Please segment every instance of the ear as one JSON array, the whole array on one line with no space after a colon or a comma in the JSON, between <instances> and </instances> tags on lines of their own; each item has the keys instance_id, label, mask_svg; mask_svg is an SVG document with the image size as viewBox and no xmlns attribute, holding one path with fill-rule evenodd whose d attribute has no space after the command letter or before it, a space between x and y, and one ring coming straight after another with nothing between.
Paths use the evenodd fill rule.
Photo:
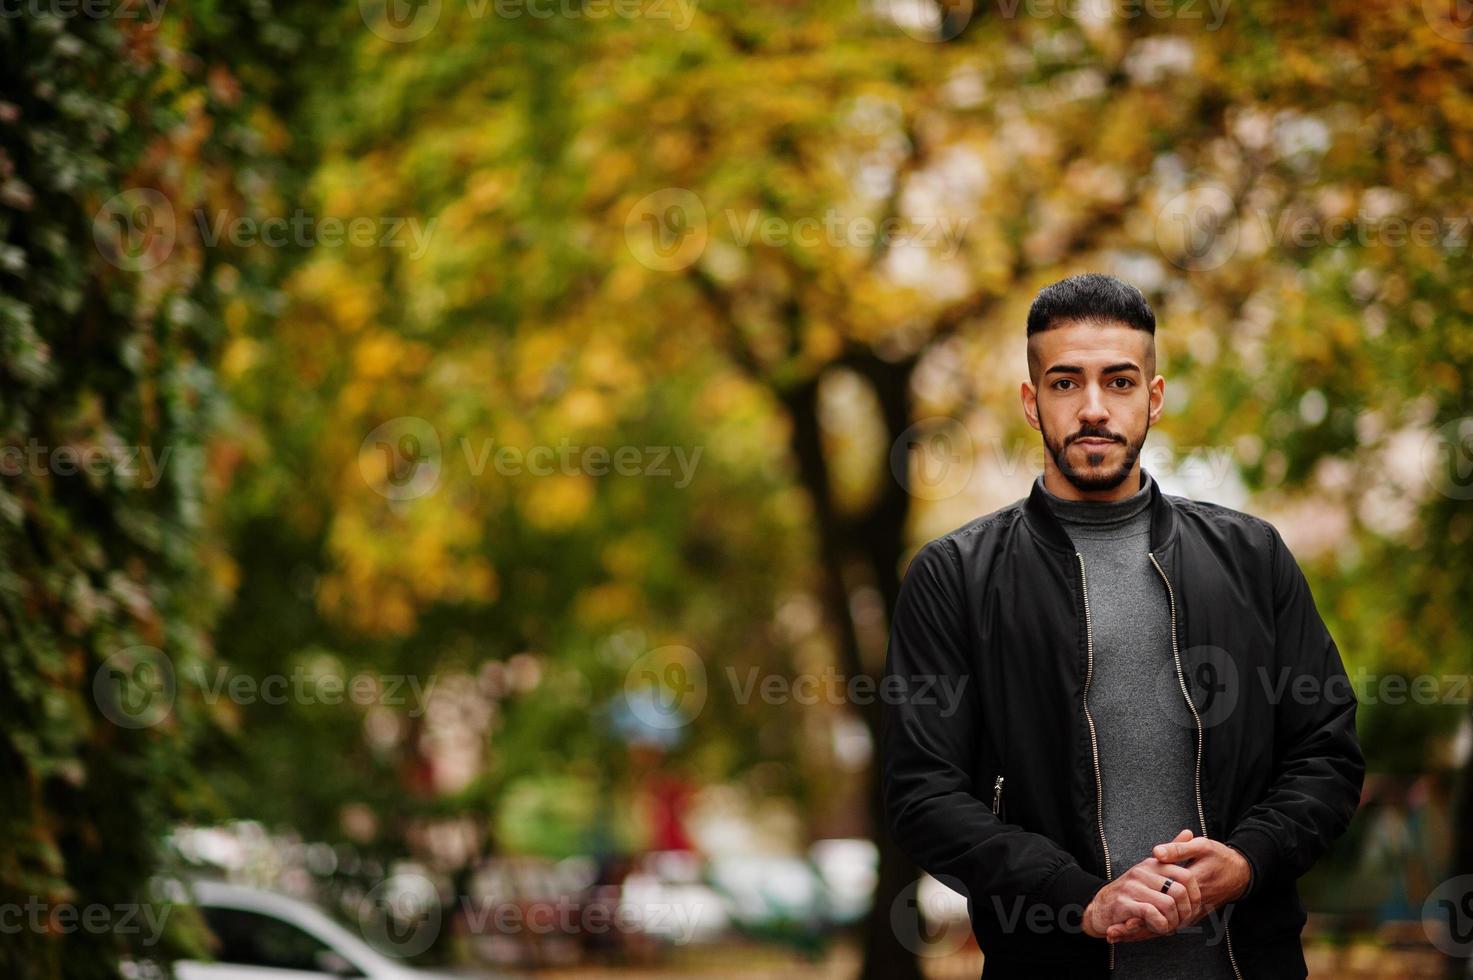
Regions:
<instances>
[{"instance_id":1,"label":"ear","mask_svg":"<svg viewBox=\"0 0 1473 980\"><path fill-rule=\"evenodd\" d=\"M1036 389L1030 381L1023 381L1020 386L1020 398L1024 414L1031 427L1041 431L1038 417L1037 394Z\"/></svg>"},{"instance_id":2,"label":"ear","mask_svg":"<svg viewBox=\"0 0 1473 980\"><path fill-rule=\"evenodd\" d=\"M1149 424L1155 427L1164 411L1164 393L1165 381L1164 377L1158 374L1152 380L1149 385Z\"/></svg>"}]
</instances>

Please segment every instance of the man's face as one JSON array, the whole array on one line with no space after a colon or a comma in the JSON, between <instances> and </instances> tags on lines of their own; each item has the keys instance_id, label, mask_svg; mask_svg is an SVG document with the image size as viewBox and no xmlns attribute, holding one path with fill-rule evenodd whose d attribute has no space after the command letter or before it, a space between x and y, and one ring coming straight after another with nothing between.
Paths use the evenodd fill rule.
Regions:
<instances>
[{"instance_id":1,"label":"man's face","mask_svg":"<svg viewBox=\"0 0 1473 980\"><path fill-rule=\"evenodd\" d=\"M1055 468L1072 485L1084 494L1114 490L1135 472L1136 462L1151 424L1158 420L1163 403L1164 379L1154 374L1154 338L1147 332L1115 323L1082 322L1059 326L1030 337L1030 362L1037 370L1036 381L1023 383L1021 392L1025 413L1031 425L1040 431Z\"/></svg>"}]
</instances>

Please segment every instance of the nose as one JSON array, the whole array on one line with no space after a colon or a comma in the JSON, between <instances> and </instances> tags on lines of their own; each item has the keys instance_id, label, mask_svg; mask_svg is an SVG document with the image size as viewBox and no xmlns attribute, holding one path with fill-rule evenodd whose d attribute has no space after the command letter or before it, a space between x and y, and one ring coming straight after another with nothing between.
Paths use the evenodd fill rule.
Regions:
<instances>
[{"instance_id":1,"label":"nose","mask_svg":"<svg viewBox=\"0 0 1473 980\"><path fill-rule=\"evenodd\" d=\"M1107 422L1109 417L1108 412L1102 392L1098 385L1092 384L1086 387L1086 395L1080 405L1077 415L1078 420L1082 423L1094 426L1104 426Z\"/></svg>"}]
</instances>

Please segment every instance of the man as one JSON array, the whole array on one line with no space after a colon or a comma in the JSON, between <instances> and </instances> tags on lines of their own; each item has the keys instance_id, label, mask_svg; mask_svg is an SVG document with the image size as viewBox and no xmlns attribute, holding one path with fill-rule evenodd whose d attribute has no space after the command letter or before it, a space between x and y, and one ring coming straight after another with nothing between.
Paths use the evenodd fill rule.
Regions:
<instances>
[{"instance_id":1,"label":"man","mask_svg":"<svg viewBox=\"0 0 1473 980\"><path fill-rule=\"evenodd\" d=\"M1297 880L1346 828L1358 804L1364 768L1355 730L1355 702L1336 646L1323 624L1299 567L1272 524L1222 506L1165 495L1139 464L1139 452L1163 408L1165 381L1155 373L1155 315L1138 289L1093 273L1058 282L1039 293L1027 317L1029 380L1021 385L1022 410L1049 450L1030 496L924 545L910 564L893 617L885 677L892 690L961 690L960 703L938 707L929 698L887 698L882 721L882 783L890 832L915 863L966 897L988 977L1305 977Z\"/></svg>"}]
</instances>

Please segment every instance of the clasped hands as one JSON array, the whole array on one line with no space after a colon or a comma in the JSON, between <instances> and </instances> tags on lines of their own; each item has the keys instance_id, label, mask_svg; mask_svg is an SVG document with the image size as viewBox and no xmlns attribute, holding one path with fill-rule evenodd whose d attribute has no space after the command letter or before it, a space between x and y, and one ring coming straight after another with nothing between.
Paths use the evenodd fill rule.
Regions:
<instances>
[{"instance_id":1,"label":"clasped hands","mask_svg":"<svg viewBox=\"0 0 1473 980\"><path fill-rule=\"evenodd\" d=\"M1196 923L1222 905L1240 898L1250 884L1251 868L1240 852L1216 840L1194 836L1184 829L1172 842L1155 846L1153 853L1100 890L1084 911L1083 925L1086 934L1113 942L1134 942L1171 934ZM1167 878L1175 880L1168 892L1161 889ZM1187 867L1176 862L1191 862Z\"/></svg>"}]
</instances>

